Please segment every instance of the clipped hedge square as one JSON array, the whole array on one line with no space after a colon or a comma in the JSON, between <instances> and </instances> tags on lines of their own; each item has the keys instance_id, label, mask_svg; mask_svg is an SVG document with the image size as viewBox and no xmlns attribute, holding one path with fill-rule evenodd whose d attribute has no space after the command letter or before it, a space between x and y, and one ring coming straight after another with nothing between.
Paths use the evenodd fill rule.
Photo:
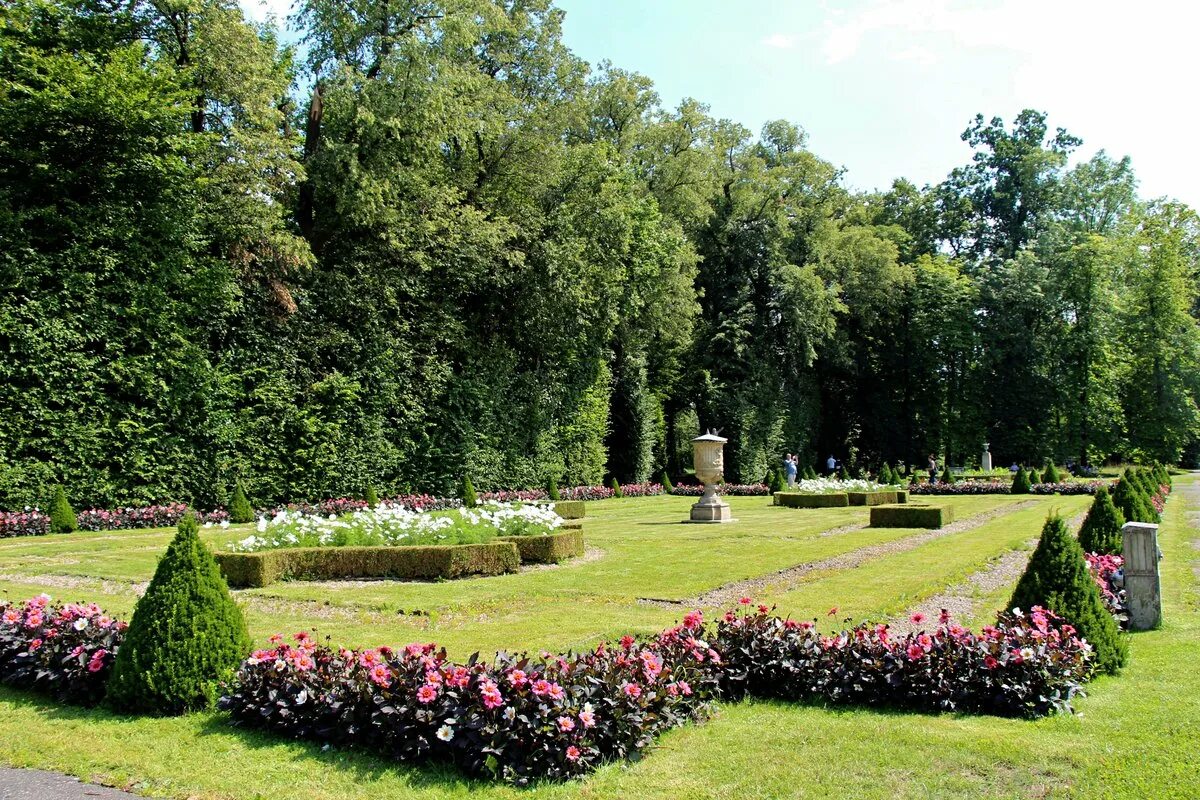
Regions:
<instances>
[{"instance_id":1,"label":"clipped hedge square","mask_svg":"<svg viewBox=\"0 0 1200 800\"><path fill-rule=\"evenodd\" d=\"M850 505L847 493L814 494L794 492L776 492L774 495L776 504L791 508L814 508L845 507Z\"/></svg>"},{"instance_id":2,"label":"clipped hedge square","mask_svg":"<svg viewBox=\"0 0 1200 800\"><path fill-rule=\"evenodd\" d=\"M554 503L554 511L561 517L568 520L581 519L585 517L586 506L585 501L579 500L571 500L569 501L559 501Z\"/></svg>"},{"instance_id":3,"label":"clipped hedge square","mask_svg":"<svg viewBox=\"0 0 1200 800\"><path fill-rule=\"evenodd\" d=\"M898 497L902 494L906 497L906 493L894 490L881 490L869 492L847 492L849 504L853 506L872 506L905 502Z\"/></svg>"},{"instance_id":4,"label":"clipped hedge square","mask_svg":"<svg viewBox=\"0 0 1200 800\"><path fill-rule=\"evenodd\" d=\"M572 558L582 556L584 552L584 543L582 531L575 529L569 529L546 535L528 536L500 537L501 541L512 542L517 548L521 563L553 564Z\"/></svg>"},{"instance_id":5,"label":"clipped hedge square","mask_svg":"<svg viewBox=\"0 0 1200 800\"><path fill-rule=\"evenodd\" d=\"M952 507L943 506L908 504L874 506L870 510L870 527L889 527L935 529L940 528L953 521Z\"/></svg>"},{"instance_id":6,"label":"clipped hedge square","mask_svg":"<svg viewBox=\"0 0 1200 800\"><path fill-rule=\"evenodd\" d=\"M215 553L216 558L230 586L240 588L259 588L280 580L323 580L369 578L421 579L455 578L470 575L492 575L517 571L520 561L517 546L508 540L479 544L397 547L391 546L290 548L250 553Z\"/></svg>"}]
</instances>

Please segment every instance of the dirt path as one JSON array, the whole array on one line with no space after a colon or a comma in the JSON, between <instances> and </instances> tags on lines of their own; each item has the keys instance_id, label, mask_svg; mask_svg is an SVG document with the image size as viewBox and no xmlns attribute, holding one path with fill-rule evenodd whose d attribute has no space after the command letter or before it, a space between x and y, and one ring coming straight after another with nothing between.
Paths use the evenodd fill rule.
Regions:
<instances>
[{"instance_id":1,"label":"dirt path","mask_svg":"<svg viewBox=\"0 0 1200 800\"><path fill-rule=\"evenodd\" d=\"M931 597L889 622L894 633L903 634L935 625L941 610L946 609L953 618L960 620L971 618L983 602L982 597L1016 581L1024 571L1039 539L1035 538L1026 542L1022 548L1008 551L990 561L986 567L970 575L966 579L943 592ZM1076 535L1086 515L1085 511L1068 521L1068 528ZM925 621L921 624L913 624L910 618L917 613L923 614Z\"/></svg>"},{"instance_id":2,"label":"dirt path","mask_svg":"<svg viewBox=\"0 0 1200 800\"><path fill-rule=\"evenodd\" d=\"M699 595L679 600L652 598L639 598L638 603L667 608L692 608L721 607L733 604L741 597L759 594L769 587L773 590L788 591L796 587L804 577L814 572L851 569L878 558L911 550L928 542L977 528L998 517L1007 515L1036 505L1037 501L1031 500L991 510L948 525L944 527L894 541L868 546L821 560L803 563L768 575L732 582ZM827 535L859 529L855 526L847 526L822 533Z\"/></svg>"}]
</instances>

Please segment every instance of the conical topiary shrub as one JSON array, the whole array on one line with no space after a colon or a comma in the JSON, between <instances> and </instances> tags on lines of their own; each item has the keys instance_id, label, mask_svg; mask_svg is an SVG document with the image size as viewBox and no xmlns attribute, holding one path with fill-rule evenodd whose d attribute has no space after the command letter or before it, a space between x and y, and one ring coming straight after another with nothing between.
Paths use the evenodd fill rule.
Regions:
<instances>
[{"instance_id":1,"label":"conical topiary shrub","mask_svg":"<svg viewBox=\"0 0 1200 800\"><path fill-rule=\"evenodd\" d=\"M1038 545L1009 602L1009 608L1020 608L1026 615L1034 605L1050 609L1070 622L1093 647L1095 667L1102 672L1115 673L1127 662L1127 644L1121 637L1115 620L1104 606L1097 586L1090 574L1082 547L1070 534L1062 518L1055 515L1047 519Z\"/></svg>"},{"instance_id":2,"label":"conical topiary shrub","mask_svg":"<svg viewBox=\"0 0 1200 800\"><path fill-rule=\"evenodd\" d=\"M235 482L235 487L233 496L230 505L229 518L232 523L239 524L252 522L256 521L253 509L248 500L240 480Z\"/></svg>"},{"instance_id":3,"label":"conical topiary shrub","mask_svg":"<svg viewBox=\"0 0 1200 800\"><path fill-rule=\"evenodd\" d=\"M548 500L555 503L561 500L561 496L555 479L551 477L548 479L546 491Z\"/></svg>"},{"instance_id":4,"label":"conical topiary shrub","mask_svg":"<svg viewBox=\"0 0 1200 800\"><path fill-rule=\"evenodd\" d=\"M478 505L478 499L473 485L469 476L464 476L461 487L460 496L463 506L470 508L474 507Z\"/></svg>"},{"instance_id":5,"label":"conical topiary shrub","mask_svg":"<svg viewBox=\"0 0 1200 800\"><path fill-rule=\"evenodd\" d=\"M663 488L664 492L669 493L673 492L674 486L670 480L668 472L664 469L661 474L660 478L660 482Z\"/></svg>"},{"instance_id":6,"label":"conical topiary shrub","mask_svg":"<svg viewBox=\"0 0 1200 800\"><path fill-rule=\"evenodd\" d=\"M1022 466L1014 476L1010 490L1012 494L1029 494L1031 490L1031 484L1028 473Z\"/></svg>"},{"instance_id":7,"label":"conical topiary shrub","mask_svg":"<svg viewBox=\"0 0 1200 800\"><path fill-rule=\"evenodd\" d=\"M1030 467L1027 474L1030 485L1038 484L1042 482L1042 479L1036 468Z\"/></svg>"},{"instance_id":8,"label":"conical topiary shrub","mask_svg":"<svg viewBox=\"0 0 1200 800\"><path fill-rule=\"evenodd\" d=\"M811 465L806 465L804 472L804 478L807 480L815 480L818 478L817 474L815 470Z\"/></svg>"},{"instance_id":9,"label":"conical topiary shrub","mask_svg":"<svg viewBox=\"0 0 1200 800\"><path fill-rule=\"evenodd\" d=\"M78 527L76 516L67 498L64 488L60 485L56 487L50 510L50 532L55 533L68 533L76 531Z\"/></svg>"},{"instance_id":10,"label":"conical topiary shrub","mask_svg":"<svg viewBox=\"0 0 1200 800\"><path fill-rule=\"evenodd\" d=\"M1042 474L1042 482L1047 483L1061 483L1061 477L1054 464L1053 461L1048 461L1045 469Z\"/></svg>"},{"instance_id":11,"label":"conical topiary shrub","mask_svg":"<svg viewBox=\"0 0 1200 800\"><path fill-rule=\"evenodd\" d=\"M850 480L850 475L847 467L843 465L838 475L839 480L844 481Z\"/></svg>"},{"instance_id":12,"label":"conical topiary shrub","mask_svg":"<svg viewBox=\"0 0 1200 800\"><path fill-rule=\"evenodd\" d=\"M955 477L948 465L945 465L940 478L941 482L947 484L953 484L955 481Z\"/></svg>"},{"instance_id":13,"label":"conical topiary shrub","mask_svg":"<svg viewBox=\"0 0 1200 800\"><path fill-rule=\"evenodd\" d=\"M1122 554L1123 538L1122 530L1125 520L1121 512L1116 506L1106 488L1102 487L1096 490L1093 503L1081 528L1078 537L1081 547L1087 552L1103 554Z\"/></svg>"},{"instance_id":14,"label":"conical topiary shrub","mask_svg":"<svg viewBox=\"0 0 1200 800\"><path fill-rule=\"evenodd\" d=\"M620 485L615 476L610 479L609 487L613 493L613 497L620 498L624 496Z\"/></svg>"},{"instance_id":15,"label":"conical topiary shrub","mask_svg":"<svg viewBox=\"0 0 1200 800\"><path fill-rule=\"evenodd\" d=\"M893 473L892 469L888 463L885 461L881 468L879 478L879 482L885 485L895 485L899 483L898 477Z\"/></svg>"},{"instance_id":16,"label":"conical topiary shrub","mask_svg":"<svg viewBox=\"0 0 1200 800\"><path fill-rule=\"evenodd\" d=\"M787 487L782 471L778 470L772 470L770 480L769 487L772 493L786 491Z\"/></svg>"},{"instance_id":17,"label":"conical topiary shrub","mask_svg":"<svg viewBox=\"0 0 1200 800\"><path fill-rule=\"evenodd\" d=\"M376 508L379 504L379 498L377 493L373 484L369 484L364 495L364 500L369 508Z\"/></svg>"},{"instance_id":18,"label":"conical topiary shrub","mask_svg":"<svg viewBox=\"0 0 1200 800\"><path fill-rule=\"evenodd\" d=\"M107 689L108 704L119 710L156 714L176 714L210 707L216 699L219 682L229 678L252 647L242 613L231 596L214 557L200 539L198 520L190 513L179 523L178 532L163 556L143 597L138 601L124 639L118 651Z\"/></svg>"}]
</instances>

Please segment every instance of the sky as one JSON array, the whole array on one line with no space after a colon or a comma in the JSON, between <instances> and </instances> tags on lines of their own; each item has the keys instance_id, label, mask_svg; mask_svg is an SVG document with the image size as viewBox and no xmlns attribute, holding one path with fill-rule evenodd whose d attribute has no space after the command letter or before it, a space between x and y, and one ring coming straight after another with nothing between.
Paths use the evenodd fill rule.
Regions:
<instances>
[{"instance_id":1,"label":"sky","mask_svg":"<svg viewBox=\"0 0 1200 800\"><path fill-rule=\"evenodd\" d=\"M1062 127L1084 140L1075 160L1105 149L1112 157L1131 156L1143 198L1169 196L1200 209L1200 162L1187 143L1200 122L1194 83L1200 72L1200 47L1195 42L1200 3L1151 0L652 0L556 0L565 13L564 40L575 53L594 65L604 60L652 78L665 107L691 96L709 105L713 115L734 120L757 132L767 120L784 118L803 126L815 154L845 169L845 184L856 189L886 188L894 178L905 177L919 185L941 181L952 168L970 161L971 151L959 137L977 113L1010 121L1025 107L1047 112L1051 128ZM285 13L290 0L241 0L250 13L259 17L268 10Z\"/></svg>"}]
</instances>

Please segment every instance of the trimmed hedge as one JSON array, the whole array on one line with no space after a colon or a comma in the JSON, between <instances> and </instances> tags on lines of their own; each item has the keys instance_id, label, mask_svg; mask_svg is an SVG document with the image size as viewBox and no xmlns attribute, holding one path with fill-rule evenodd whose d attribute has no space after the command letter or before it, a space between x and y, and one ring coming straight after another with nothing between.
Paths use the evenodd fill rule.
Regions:
<instances>
[{"instance_id":1,"label":"trimmed hedge","mask_svg":"<svg viewBox=\"0 0 1200 800\"><path fill-rule=\"evenodd\" d=\"M566 500L554 502L554 510L558 515L564 519L581 519L585 517L586 510L585 501L579 500Z\"/></svg>"},{"instance_id":2,"label":"trimmed hedge","mask_svg":"<svg viewBox=\"0 0 1200 800\"><path fill-rule=\"evenodd\" d=\"M482 544L392 547L335 547L289 548L249 553L215 553L216 558L229 584L238 588L260 588L280 580L322 580L368 578L424 579L455 578L470 575L493 575L517 571L520 562L517 546L508 541L496 541Z\"/></svg>"},{"instance_id":3,"label":"trimmed hedge","mask_svg":"<svg viewBox=\"0 0 1200 800\"><path fill-rule=\"evenodd\" d=\"M793 492L778 492L774 494L775 504L791 508L812 508L845 507L850 505L848 493L837 493L817 494Z\"/></svg>"},{"instance_id":4,"label":"trimmed hedge","mask_svg":"<svg viewBox=\"0 0 1200 800\"><path fill-rule=\"evenodd\" d=\"M499 541L510 542L516 546L521 563L551 564L584 555L584 543L582 531L577 529L568 529L547 535L499 537Z\"/></svg>"},{"instance_id":5,"label":"trimmed hedge","mask_svg":"<svg viewBox=\"0 0 1200 800\"><path fill-rule=\"evenodd\" d=\"M870 492L847 492L849 506L872 506L888 504L907 503L907 491L882 490Z\"/></svg>"},{"instance_id":6,"label":"trimmed hedge","mask_svg":"<svg viewBox=\"0 0 1200 800\"><path fill-rule=\"evenodd\" d=\"M889 527L934 529L943 527L953 521L952 507L944 506L905 504L873 506L870 510L870 527Z\"/></svg>"}]
</instances>

